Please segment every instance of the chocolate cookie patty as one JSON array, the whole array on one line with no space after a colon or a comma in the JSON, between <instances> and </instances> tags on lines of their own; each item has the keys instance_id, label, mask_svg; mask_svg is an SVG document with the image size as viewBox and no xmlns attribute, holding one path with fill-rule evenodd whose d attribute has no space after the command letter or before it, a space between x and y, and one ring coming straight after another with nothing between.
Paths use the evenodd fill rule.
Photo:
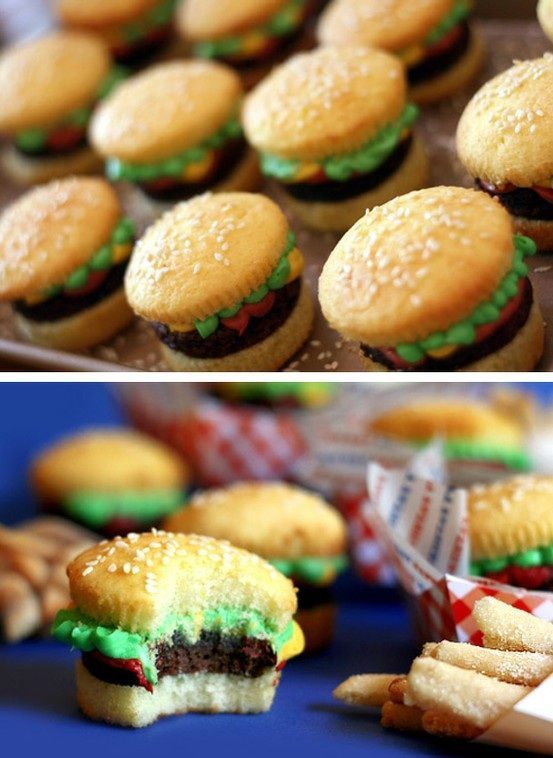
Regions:
<instances>
[{"instance_id":1,"label":"chocolate cookie patty","mask_svg":"<svg viewBox=\"0 0 553 758\"><path fill-rule=\"evenodd\" d=\"M533 302L533 295L528 279L525 278L523 298L520 306L508 321L499 329L484 340L461 348L450 356L443 359L439 359L428 356L420 363L414 364L412 368L398 368L388 356L378 349L362 344L361 348L364 355L371 360L381 364L391 371L453 371L458 370L499 350L512 341L525 324L528 318Z\"/></svg>"},{"instance_id":2,"label":"chocolate cookie patty","mask_svg":"<svg viewBox=\"0 0 553 758\"><path fill-rule=\"evenodd\" d=\"M241 335L236 331L220 324L216 331L207 338L203 338L196 330L180 333L171 331L168 326L160 323L153 323L152 325L159 339L171 349L178 351L195 358L219 358L247 348L265 339L276 330L285 322L297 303L300 291L301 279L297 278L280 289L275 290L275 302L272 308L266 316L260 318L252 317L245 332Z\"/></svg>"},{"instance_id":3,"label":"chocolate cookie patty","mask_svg":"<svg viewBox=\"0 0 553 758\"><path fill-rule=\"evenodd\" d=\"M470 30L466 20L462 25L462 32L457 41L447 50L440 54L426 58L419 63L407 69L407 77L410 84L412 85L427 81L442 74L449 68L456 64L468 49L470 40Z\"/></svg>"},{"instance_id":4,"label":"chocolate cookie patty","mask_svg":"<svg viewBox=\"0 0 553 758\"><path fill-rule=\"evenodd\" d=\"M488 189L477 179L476 186L491 196L496 197L501 204L508 210L511 215L528 219L546 221L553 221L553 203L549 202L543 198L535 191L529 188L517 188L511 191L494 193Z\"/></svg>"},{"instance_id":5,"label":"chocolate cookie patty","mask_svg":"<svg viewBox=\"0 0 553 758\"><path fill-rule=\"evenodd\" d=\"M23 299L13 302L13 308L27 319L38 322L56 321L69 317L93 306L113 293L122 286L125 272L128 261L126 260L110 269L105 279L99 287L84 295L73 297L61 294L34 305L28 305Z\"/></svg>"},{"instance_id":6,"label":"chocolate cookie patty","mask_svg":"<svg viewBox=\"0 0 553 758\"><path fill-rule=\"evenodd\" d=\"M283 183L282 187L289 195L301 201L326 202L330 203L355 197L371 190L388 178L401 167L408 155L412 142L412 134L406 139L402 140L389 157L375 170L365 174L355 176L343 182L335 181L296 183Z\"/></svg>"},{"instance_id":7,"label":"chocolate cookie patty","mask_svg":"<svg viewBox=\"0 0 553 758\"><path fill-rule=\"evenodd\" d=\"M51 148L46 145L34 150L28 149L24 149L15 142L13 142L13 147L17 153L29 160L38 159L42 159L50 157L57 157L69 155L78 152L87 146L87 140L86 131L84 131L78 142L66 147L59 147L55 149Z\"/></svg>"},{"instance_id":8,"label":"chocolate cookie patty","mask_svg":"<svg viewBox=\"0 0 553 758\"><path fill-rule=\"evenodd\" d=\"M325 605L335 602L331 588L327 586L319 586L303 584L297 583L298 591L298 610L307 610L321 605Z\"/></svg>"}]
</instances>

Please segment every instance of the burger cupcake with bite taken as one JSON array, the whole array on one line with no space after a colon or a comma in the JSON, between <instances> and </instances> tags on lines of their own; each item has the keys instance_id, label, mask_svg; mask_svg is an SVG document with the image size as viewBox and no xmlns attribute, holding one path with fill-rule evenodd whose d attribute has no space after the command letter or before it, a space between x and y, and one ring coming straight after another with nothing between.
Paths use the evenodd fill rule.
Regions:
<instances>
[{"instance_id":1,"label":"burger cupcake with bite taken","mask_svg":"<svg viewBox=\"0 0 553 758\"><path fill-rule=\"evenodd\" d=\"M547 52L543 57L532 60L520 61L488 82L476 93L463 112L457 131L457 150L460 158L480 189L496 199L511 214L516 231L531 238L542 252L553 252L553 54Z\"/></svg>"},{"instance_id":2,"label":"burger cupcake with bite taken","mask_svg":"<svg viewBox=\"0 0 553 758\"><path fill-rule=\"evenodd\" d=\"M358 47L340 49L324 48L295 56L276 69L247 96L243 109L244 127L249 141L259 153L262 172L277 181L292 209L303 222L317 230L343 231L363 215L366 209L383 203L398 195L425 185L428 173L427 159L420 141L413 127L418 115L417 107L407 102L404 69L400 61L387 53Z\"/></svg>"},{"instance_id":3,"label":"burger cupcake with bite taken","mask_svg":"<svg viewBox=\"0 0 553 758\"><path fill-rule=\"evenodd\" d=\"M35 184L71 174L93 173L101 167L101 161L89 146L87 139L87 127L94 108L119 84L124 75L122 71L112 66L108 50L104 43L93 35L73 32L60 32L8 48L0 57L0 90L2 94L2 106L0 110L0 131L9 141L2 155L2 167L14 181L21 184Z\"/></svg>"},{"instance_id":4,"label":"burger cupcake with bite taken","mask_svg":"<svg viewBox=\"0 0 553 758\"><path fill-rule=\"evenodd\" d=\"M243 139L239 115L242 87L238 76L228 67L209 61L180 61L160 64L130 78L95 113L90 129L91 141L106 161L106 172L111 181L128 181L156 200L168 201L188 198L207 190L228 191L253 189L259 178L256 158Z\"/></svg>"}]
</instances>

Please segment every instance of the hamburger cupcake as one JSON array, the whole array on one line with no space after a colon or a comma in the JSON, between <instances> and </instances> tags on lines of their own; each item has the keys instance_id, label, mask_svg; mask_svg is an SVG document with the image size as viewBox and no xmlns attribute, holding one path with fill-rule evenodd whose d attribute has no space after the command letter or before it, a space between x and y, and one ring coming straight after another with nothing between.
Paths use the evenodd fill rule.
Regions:
<instances>
[{"instance_id":1,"label":"hamburger cupcake","mask_svg":"<svg viewBox=\"0 0 553 758\"><path fill-rule=\"evenodd\" d=\"M9 142L2 155L2 166L14 181L23 184L39 183L70 174L92 173L101 167L101 162L89 146L87 140L87 126L95 105L110 93L122 78L122 71L112 67L107 47L96 37L81 33L60 32L10 48L0 56L0 89L3 101L0 110L0 132Z\"/></svg>"},{"instance_id":2,"label":"hamburger cupcake","mask_svg":"<svg viewBox=\"0 0 553 758\"><path fill-rule=\"evenodd\" d=\"M323 14L318 25L317 34L320 44L338 46L361 45L380 48L396 55L406 65L408 82L414 102L425 104L445 98L466 86L474 77L482 64L483 54L482 42L470 26L469 19L472 2L468 0L362 0L333 0Z\"/></svg>"},{"instance_id":3,"label":"hamburger cupcake","mask_svg":"<svg viewBox=\"0 0 553 758\"><path fill-rule=\"evenodd\" d=\"M445 457L453 461L478 461L487 462L515 470L528 470L529 459L524 446L524 427L512 417L495 409L492 405L481 401L458 397L445 399L421 398L393 408L379 415L371 422L370 429L376 434L396 441L403 442L419 447L427 444L435 438L441 438Z\"/></svg>"},{"instance_id":4,"label":"hamburger cupcake","mask_svg":"<svg viewBox=\"0 0 553 758\"><path fill-rule=\"evenodd\" d=\"M281 382L220 382L213 389L213 393L227 401L277 409L295 409L299 408L312 409L320 408L329 404L336 395L338 388L336 383L324 382L295 382L285 381Z\"/></svg>"},{"instance_id":5,"label":"hamburger cupcake","mask_svg":"<svg viewBox=\"0 0 553 758\"><path fill-rule=\"evenodd\" d=\"M536 252L536 245L526 237L513 234L512 219L503 207L483 193L457 187L435 187L405 195L367 213L341 239L325 264L319 282L319 297L323 313L330 325L349 338L361 342L361 362L367 371L532 371L542 354L544 334L543 321L528 278L525 257Z\"/></svg>"},{"instance_id":6,"label":"hamburger cupcake","mask_svg":"<svg viewBox=\"0 0 553 758\"><path fill-rule=\"evenodd\" d=\"M47 449L33 461L30 472L32 487L43 509L57 513L104 534L111 535L145 528L158 523L171 512L182 506L189 481L188 467L176 453L161 443L139 433L114 428L85 431L64 439Z\"/></svg>"},{"instance_id":7,"label":"hamburger cupcake","mask_svg":"<svg viewBox=\"0 0 553 758\"><path fill-rule=\"evenodd\" d=\"M304 262L284 215L272 201L261 195L242 193L203 194L176 206L150 227L136 246L126 277L125 286L128 300L135 313L150 322L162 344L162 352L171 369L185 371L272 371L281 367L306 340L313 322L313 307L310 293L302 278Z\"/></svg>"},{"instance_id":8,"label":"hamburger cupcake","mask_svg":"<svg viewBox=\"0 0 553 758\"><path fill-rule=\"evenodd\" d=\"M547 53L542 58L519 62L484 85L470 101L462 115L457 130L457 149L460 159L480 189L498 200L512 214L516 231L533 239L542 251L553 251L553 54Z\"/></svg>"},{"instance_id":9,"label":"hamburger cupcake","mask_svg":"<svg viewBox=\"0 0 553 758\"><path fill-rule=\"evenodd\" d=\"M331 586L338 574L347 564L347 533L345 523L339 514L318 496L300 488L278 483L238 483L222 489L209 490L196 494L188 507L172 515L165 521L164 528L177 532L203 534L230 541L234 545L260 555L293 581L299 589L297 620L305 635L306 649L311 651L328 645L332 641L336 611Z\"/></svg>"},{"instance_id":10,"label":"hamburger cupcake","mask_svg":"<svg viewBox=\"0 0 553 758\"><path fill-rule=\"evenodd\" d=\"M114 58L118 61L133 65L145 62L154 54L166 47L172 36L173 28L172 21L177 0L56 0L57 16L64 27L95 33L108 45Z\"/></svg>"},{"instance_id":11,"label":"hamburger cupcake","mask_svg":"<svg viewBox=\"0 0 553 758\"><path fill-rule=\"evenodd\" d=\"M91 719L129 727L144 727L164 716L191 712L224 713L256 713L270 710L285 662L303 650L302 631L292 619L297 603L292 583L259 557L207 537L173 534L155 530L150 533L129 535L91 548L72 561L67 569L73 606L58 613L51 632L56 639L82 652L76 671L78 704L85 715Z\"/></svg>"},{"instance_id":12,"label":"hamburger cupcake","mask_svg":"<svg viewBox=\"0 0 553 758\"><path fill-rule=\"evenodd\" d=\"M11 302L18 331L30 342L57 349L80 350L107 339L129 324L133 317L124 295L123 278L134 240L134 226L132 220L124 216L117 195L103 179L82 177L58 180L31 190L5 209L0 218L0 300Z\"/></svg>"},{"instance_id":13,"label":"hamburger cupcake","mask_svg":"<svg viewBox=\"0 0 553 758\"><path fill-rule=\"evenodd\" d=\"M239 78L231 69L214 62L184 61L160 64L132 77L98 109L91 124L91 139L97 150L106 160L106 173L112 181L124 180L139 186L147 195L160 200L185 199L208 189L221 190L251 189L258 181L257 161L242 137L239 113L242 90Z\"/></svg>"},{"instance_id":14,"label":"hamburger cupcake","mask_svg":"<svg viewBox=\"0 0 553 758\"><path fill-rule=\"evenodd\" d=\"M506 480L487 486L474 486L469 492L468 501L471 562L470 573L474 576L484 576L506 584L541 590L553 589L553 477L526 475Z\"/></svg>"},{"instance_id":15,"label":"hamburger cupcake","mask_svg":"<svg viewBox=\"0 0 553 758\"><path fill-rule=\"evenodd\" d=\"M244 126L249 142L259 151L262 173L276 180L285 193L288 203L302 221L315 229L344 231L370 207L383 203L399 194L424 186L428 174L427 161L421 143L412 128L418 114L417 107L406 102L406 85L403 66L399 60L384 52L354 47L336 51L328 47L293 57L260 83L246 99L243 111Z\"/></svg>"},{"instance_id":16,"label":"hamburger cupcake","mask_svg":"<svg viewBox=\"0 0 553 758\"><path fill-rule=\"evenodd\" d=\"M551 41L553 41L553 0L539 0L537 8L537 14L539 22L544 32Z\"/></svg>"},{"instance_id":17,"label":"hamburger cupcake","mask_svg":"<svg viewBox=\"0 0 553 758\"><path fill-rule=\"evenodd\" d=\"M185 40L191 45L193 54L197 57L220 60L232 66L240 75L246 86L251 86L261 79L278 62L307 43L305 29L307 23L314 15L320 0L242 0L238 2L231 0L183 0L178 9L176 19L177 29Z\"/></svg>"}]
</instances>

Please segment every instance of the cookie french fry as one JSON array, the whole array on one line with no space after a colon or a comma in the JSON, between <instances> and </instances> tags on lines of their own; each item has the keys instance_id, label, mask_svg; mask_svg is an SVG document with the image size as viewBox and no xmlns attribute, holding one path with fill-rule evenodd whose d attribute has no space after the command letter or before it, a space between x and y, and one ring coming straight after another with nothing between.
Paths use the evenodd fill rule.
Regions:
<instances>
[{"instance_id":1,"label":"cookie french fry","mask_svg":"<svg viewBox=\"0 0 553 758\"><path fill-rule=\"evenodd\" d=\"M405 705L388 700L382 705L381 724L383 727L408 731L420 731L422 728L422 722L423 712L419 708Z\"/></svg>"},{"instance_id":2,"label":"cookie french fry","mask_svg":"<svg viewBox=\"0 0 553 758\"><path fill-rule=\"evenodd\" d=\"M16 642L36 632L40 625L41 619L40 604L30 584L21 576L15 573L2 572L0 576L0 637L7 642Z\"/></svg>"},{"instance_id":3,"label":"cookie french fry","mask_svg":"<svg viewBox=\"0 0 553 758\"><path fill-rule=\"evenodd\" d=\"M404 698L407 686L407 676L401 676L393 680L388 687L389 699L395 703L404 704Z\"/></svg>"},{"instance_id":4,"label":"cookie french fry","mask_svg":"<svg viewBox=\"0 0 553 758\"><path fill-rule=\"evenodd\" d=\"M429 710L422 713L422 726L425 731L433 735L463 739L473 739L477 737L482 733L482 729L473 726L469 723L452 715L439 711Z\"/></svg>"},{"instance_id":5,"label":"cookie french fry","mask_svg":"<svg viewBox=\"0 0 553 758\"><path fill-rule=\"evenodd\" d=\"M30 533L7 528L0 525L0 551L5 551L8 556L14 552L18 552L25 551L48 560L54 560L59 549L57 545L36 535Z\"/></svg>"},{"instance_id":6,"label":"cookie french fry","mask_svg":"<svg viewBox=\"0 0 553 758\"><path fill-rule=\"evenodd\" d=\"M18 526L18 530L31 534L39 536L47 540L64 545L68 545L85 542L91 544L94 540L94 535L84 528L78 525L57 516L44 516L25 522Z\"/></svg>"},{"instance_id":7,"label":"cookie french fry","mask_svg":"<svg viewBox=\"0 0 553 758\"><path fill-rule=\"evenodd\" d=\"M20 574L37 590L45 584L48 578L50 569L48 563L41 557L22 550L12 551L9 556L9 560L12 570Z\"/></svg>"},{"instance_id":8,"label":"cookie french fry","mask_svg":"<svg viewBox=\"0 0 553 758\"><path fill-rule=\"evenodd\" d=\"M408 676L405 704L418 706L424 710L435 710L455 716L478 728L486 729L503 713L531 691L529 687L503 682L471 670L465 670L430 657L419 657L414 661Z\"/></svg>"},{"instance_id":9,"label":"cookie french fry","mask_svg":"<svg viewBox=\"0 0 553 758\"><path fill-rule=\"evenodd\" d=\"M389 698L388 688L391 682L398 678L398 674L363 674L352 676L340 684L333 692L334 697L350 705L373 707L381 707Z\"/></svg>"},{"instance_id":10,"label":"cookie french fry","mask_svg":"<svg viewBox=\"0 0 553 758\"><path fill-rule=\"evenodd\" d=\"M439 643L430 643L424 647L423 654L464 669L470 669L506 682L528 686L536 686L544 680L549 674L553 673L553 655L528 652L515 652L484 648L464 643L458 643L447 641L443 641Z\"/></svg>"},{"instance_id":11,"label":"cookie french fry","mask_svg":"<svg viewBox=\"0 0 553 758\"><path fill-rule=\"evenodd\" d=\"M553 654L553 623L546 621L491 597L485 597L476 602L473 609L473 614L477 624L484 636L484 647L515 651L523 651Z\"/></svg>"}]
</instances>

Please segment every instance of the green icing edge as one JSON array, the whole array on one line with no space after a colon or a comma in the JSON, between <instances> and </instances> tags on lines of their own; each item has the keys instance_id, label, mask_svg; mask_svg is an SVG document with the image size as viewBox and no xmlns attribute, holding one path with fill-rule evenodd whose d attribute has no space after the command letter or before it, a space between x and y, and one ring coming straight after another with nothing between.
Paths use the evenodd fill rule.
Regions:
<instances>
[{"instance_id":1,"label":"green icing edge","mask_svg":"<svg viewBox=\"0 0 553 758\"><path fill-rule=\"evenodd\" d=\"M374 170L386 160L396 147L405 128L411 127L418 117L420 110L415 104L408 103L396 121L385 126L378 132L376 136L355 151L325 158L317 162L323 168L330 179L336 181L347 181L355 173L368 173ZM260 160L261 169L264 174L282 180L288 180L294 177L301 163L299 159L287 159L266 153L260 153Z\"/></svg>"},{"instance_id":2,"label":"green icing edge","mask_svg":"<svg viewBox=\"0 0 553 758\"><path fill-rule=\"evenodd\" d=\"M81 127L87 126L93 111L94 105L82 107L71 112L53 127L48 129L34 128L21 131L15 137L14 141L18 148L25 152L32 153L42 149L45 145L50 134L61 126L70 125ZM122 67L114 65L98 89L96 99L101 100L105 98L128 76L128 72Z\"/></svg>"},{"instance_id":3,"label":"green icing edge","mask_svg":"<svg viewBox=\"0 0 553 758\"><path fill-rule=\"evenodd\" d=\"M419 342L398 344L395 348L399 356L404 360L410 363L415 363L423 359L427 350L435 350L445 346L469 345L474 343L476 336L476 327L493 322L497 319L505 305L517 294L519 279L528 275L528 268L524 262L524 257L534 255L537 251L537 246L531 239L522 235L513 235L514 244L513 263L511 270L504 276L498 287L489 300L478 305L467 318L453 325L443 332L435 332Z\"/></svg>"},{"instance_id":4,"label":"green icing edge","mask_svg":"<svg viewBox=\"0 0 553 758\"><path fill-rule=\"evenodd\" d=\"M238 399L251 402L269 400L278 400L282 398L294 397L300 400L300 401L309 396L312 391L324 393L331 397L337 393L336 384L329 382L308 382L284 381L282 382L232 382L232 387Z\"/></svg>"},{"instance_id":5,"label":"green icing edge","mask_svg":"<svg viewBox=\"0 0 553 758\"><path fill-rule=\"evenodd\" d=\"M456 26L470 15L471 8L467 0L456 0L452 9L427 36L424 41L425 46L430 46L436 44L452 30Z\"/></svg>"},{"instance_id":6,"label":"green icing edge","mask_svg":"<svg viewBox=\"0 0 553 758\"><path fill-rule=\"evenodd\" d=\"M275 14L264 25L252 29L249 33L257 32L275 37L282 37L291 34L298 28L299 24L291 15L292 11L305 5L308 0L291 0L287 5ZM209 59L233 55L241 51L243 43L243 36L232 36L214 40L203 41L194 45L193 51L196 56Z\"/></svg>"},{"instance_id":7,"label":"green icing edge","mask_svg":"<svg viewBox=\"0 0 553 758\"><path fill-rule=\"evenodd\" d=\"M500 462L515 470L528 472L531 468L531 461L526 451L520 448L490 442L459 438L453 438L442 441L444 454L447 459L485 460ZM415 443L416 447L424 447L429 443L429 439Z\"/></svg>"},{"instance_id":8,"label":"green icing edge","mask_svg":"<svg viewBox=\"0 0 553 758\"><path fill-rule=\"evenodd\" d=\"M488 559L474 560L470 562L470 574L474 576L480 576L501 571L509 566L514 565L524 568L529 568L547 565L553 565L553 544L544 547L534 548L520 552L510 556Z\"/></svg>"},{"instance_id":9,"label":"green icing edge","mask_svg":"<svg viewBox=\"0 0 553 758\"><path fill-rule=\"evenodd\" d=\"M340 573L346 569L348 565L348 559L346 555L340 555L329 557L305 557L294 559L270 559L270 562L275 568L288 577L295 577L311 583L316 584L323 580L327 574L329 570L336 573Z\"/></svg>"},{"instance_id":10,"label":"green icing edge","mask_svg":"<svg viewBox=\"0 0 553 758\"><path fill-rule=\"evenodd\" d=\"M71 493L62 503L63 510L73 518L93 529L98 529L107 523L114 516L133 517L141 524L146 525L163 518L181 507L185 501L185 495L182 490L176 489L151 491L129 491L105 493L92 491L81 491Z\"/></svg>"},{"instance_id":11,"label":"green icing edge","mask_svg":"<svg viewBox=\"0 0 553 758\"><path fill-rule=\"evenodd\" d=\"M199 144L188 149L179 154L155 163L145 164L136 164L126 163L114 157L108 159L106 163L106 174L111 181L119 181L140 182L153 181L160 178L180 178L185 168L191 164L201 162L206 156L210 150L222 147L225 143L242 135L242 128L238 118L233 115L219 130Z\"/></svg>"},{"instance_id":12,"label":"green icing edge","mask_svg":"<svg viewBox=\"0 0 553 758\"><path fill-rule=\"evenodd\" d=\"M47 299L57 296L64 290L80 289L81 287L85 286L91 273L99 271L105 271L111 267L113 258L113 249L115 245L125 244L134 240L135 234L135 228L134 223L129 217L122 217L111 236L108 242L95 252L87 264L85 264L72 272L62 284L50 286L41 293Z\"/></svg>"},{"instance_id":13,"label":"green icing edge","mask_svg":"<svg viewBox=\"0 0 553 758\"><path fill-rule=\"evenodd\" d=\"M139 20L126 24L123 28L122 33L125 40L131 43L137 42L147 35L153 28L165 26L171 22L175 8L179 0L163 0L152 8Z\"/></svg>"},{"instance_id":14,"label":"green icing edge","mask_svg":"<svg viewBox=\"0 0 553 758\"><path fill-rule=\"evenodd\" d=\"M172 614L152 633L132 633L119 628L108 627L100 625L77 609L62 610L57 613L51 629L52 636L57 640L83 652L95 650L108 657L122 659L137 659L141 661L146 679L152 685L157 683L157 671L152 654L152 645L162 638L170 636L178 630L191 642L197 640L199 633L203 630L268 639L277 653L293 634L293 621L280 632L256 610L222 607L204 611L202 627L198 629L194 614L179 616Z\"/></svg>"},{"instance_id":15,"label":"green icing edge","mask_svg":"<svg viewBox=\"0 0 553 758\"><path fill-rule=\"evenodd\" d=\"M215 332L218 327L221 318L230 318L236 314L245 303L256 303L262 300L270 290L277 290L282 288L285 284L290 272L290 265L288 260L288 256L296 244L296 235L289 229L285 249L278 261L275 268L264 284L245 298L239 301L234 305L228 308L223 309L203 320L195 320L194 325L201 337L205 339Z\"/></svg>"}]
</instances>

